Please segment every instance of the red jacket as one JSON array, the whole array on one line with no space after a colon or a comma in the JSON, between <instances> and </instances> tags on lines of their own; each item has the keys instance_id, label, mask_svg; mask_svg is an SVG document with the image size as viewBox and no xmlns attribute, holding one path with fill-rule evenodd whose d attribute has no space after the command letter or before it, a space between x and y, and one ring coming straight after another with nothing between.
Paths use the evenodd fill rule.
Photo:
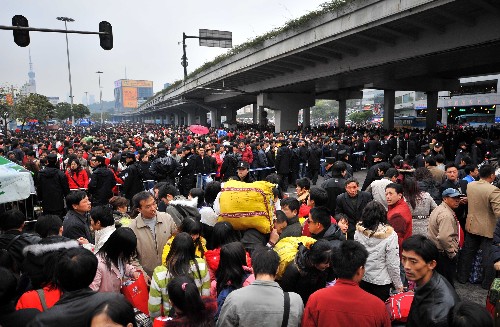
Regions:
<instances>
[{"instance_id":1,"label":"red jacket","mask_svg":"<svg viewBox=\"0 0 500 327\"><path fill-rule=\"evenodd\" d=\"M353 326L362 327L391 327L391 322L384 303L378 298L361 289L357 283L350 280L342 279L338 279L335 285L330 287L321 289L312 294L309 298L303 313L302 323L302 327L307 327L311 326L320 327L327 327L331 326L342 327L349 327Z\"/></svg>"},{"instance_id":2,"label":"red jacket","mask_svg":"<svg viewBox=\"0 0 500 327\"><path fill-rule=\"evenodd\" d=\"M83 189L88 189L89 178L87 172L83 169L79 170L81 171L75 172L68 170L67 169L65 173L68 181L69 187L71 190L76 189L85 188Z\"/></svg>"},{"instance_id":3,"label":"red jacket","mask_svg":"<svg viewBox=\"0 0 500 327\"><path fill-rule=\"evenodd\" d=\"M40 298L36 290L32 290L23 294L18 301L16 306L16 310L31 308L38 309L40 311L44 311L41 302ZM60 299L61 295L61 291L56 288L52 289L47 286L43 288L43 290L45 297L47 308L51 308Z\"/></svg>"},{"instance_id":4,"label":"red jacket","mask_svg":"<svg viewBox=\"0 0 500 327\"><path fill-rule=\"evenodd\" d=\"M412 235L412 215L410 209L408 205L404 199L400 199L396 204L388 207L387 219L389 223L394 229L398 235L399 253L401 258L402 248L402 242L408 238Z\"/></svg>"},{"instance_id":5,"label":"red jacket","mask_svg":"<svg viewBox=\"0 0 500 327\"><path fill-rule=\"evenodd\" d=\"M215 273L218 268L220 261L220 248L218 248L211 250L207 250L205 253L205 260L209 269L211 280L215 280ZM247 265L246 266L250 268L252 267L251 262L251 258L248 252L246 252L246 261Z\"/></svg>"},{"instance_id":6,"label":"red jacket","mask_svg":"<svg viewBox=\"0 0 500 327\"><path fill-rule=\"evenodd\" d=\"M253 162L253 154L250 146L246 146L244 150L242 151L241 152L242 156L242 160L250 164Z\"/></svg>"}]
</instances>

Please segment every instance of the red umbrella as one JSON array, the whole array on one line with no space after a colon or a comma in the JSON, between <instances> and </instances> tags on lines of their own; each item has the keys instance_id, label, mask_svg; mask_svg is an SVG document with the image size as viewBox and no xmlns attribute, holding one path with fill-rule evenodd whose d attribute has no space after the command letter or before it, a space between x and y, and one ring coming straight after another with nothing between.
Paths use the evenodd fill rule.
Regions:
<instances>
[{"instance_id":1,"label":"red umbrella","mask_svg":"<svg viewBox=\"0 0 500 327\"><path fill-rule=\"evenodd\" d=\"M206 127L201 125L191 125L190 127L189 125L189 130L196 134L203 135L208 133L209 131L210 130Z\"/></svg>"}]
</instances>

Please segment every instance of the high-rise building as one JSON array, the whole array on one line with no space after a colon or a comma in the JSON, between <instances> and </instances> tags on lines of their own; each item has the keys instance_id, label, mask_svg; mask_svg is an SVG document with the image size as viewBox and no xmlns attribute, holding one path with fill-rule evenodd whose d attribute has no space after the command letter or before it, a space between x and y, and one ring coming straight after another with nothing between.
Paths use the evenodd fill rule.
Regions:
<instances>
[{"instance_id":1,"label":"high-rise building","mask_svg":"<svg viewBox=\"0 0 500 327\"><path fill-rule=\"evenodd\" d=\"M145 80L134 80L122 79L115 82L114 96L115 98L115 111L121 113L134 111L149 98L153 95L153 82Z\"/></svg>"},{"instance_id":2,"label":"high-rise building","mask_svg":"<svg viewBox=\"0 0 500 327\"><path fill-rule=\"evenodd\" d=\"M36 93L36 88L35 73L33 70L33 65L32 63L30 49L29 52L29 73L28 71L29 82L26 83L21 87L20 92L21 95L28 95L32 93Z\"/></svg>"}]
</instances>

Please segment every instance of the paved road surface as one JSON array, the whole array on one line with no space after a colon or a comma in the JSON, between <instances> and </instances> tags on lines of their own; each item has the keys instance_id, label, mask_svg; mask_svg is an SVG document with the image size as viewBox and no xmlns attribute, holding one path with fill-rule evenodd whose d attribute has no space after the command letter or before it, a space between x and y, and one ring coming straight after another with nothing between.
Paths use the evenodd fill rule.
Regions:
<instances>
[{"instance_id":1,"label":"paved road surface","mask_svg":"<svg viewBox=\"0 0 500 327\"><path fill-rule=\"evenodd\" d=\"M488 291L481 288L481 284L469 284L471 283L462 284L455 282L456 291L462 300L467 301L471 301L479 304L484 306L486 298ZM359 181L360 185L362 185L366 176L366 170L362 170L354 173L354 177ZM290 185L288 192L289 194L293 195L295 191L294 186ZM321 185L323 179L320 175L317 185Z\"/></svg>"}]
</instances>

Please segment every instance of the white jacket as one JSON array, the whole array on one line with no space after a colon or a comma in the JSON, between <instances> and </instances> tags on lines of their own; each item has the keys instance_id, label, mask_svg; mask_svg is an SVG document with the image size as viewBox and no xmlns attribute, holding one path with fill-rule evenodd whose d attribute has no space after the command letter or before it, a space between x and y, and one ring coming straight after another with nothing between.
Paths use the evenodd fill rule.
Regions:
<instances>
[{"instance_id":1,"label":"white jacket","mask_svg":"<svg viewBox=\"0 0 500 327\"><path fill-rule=\"evenodd\" d=\"M380 224L375 232L364 227L359 222L356 226L356 230L354 235L354 239L364 245L369 254L365 267L365 274L362 280L377 285L386 285L392 283L396 289L403 287L400 275L400 264L398 240L398 236L392 227L388 225Z\"/></svg>"}]
</instances>

